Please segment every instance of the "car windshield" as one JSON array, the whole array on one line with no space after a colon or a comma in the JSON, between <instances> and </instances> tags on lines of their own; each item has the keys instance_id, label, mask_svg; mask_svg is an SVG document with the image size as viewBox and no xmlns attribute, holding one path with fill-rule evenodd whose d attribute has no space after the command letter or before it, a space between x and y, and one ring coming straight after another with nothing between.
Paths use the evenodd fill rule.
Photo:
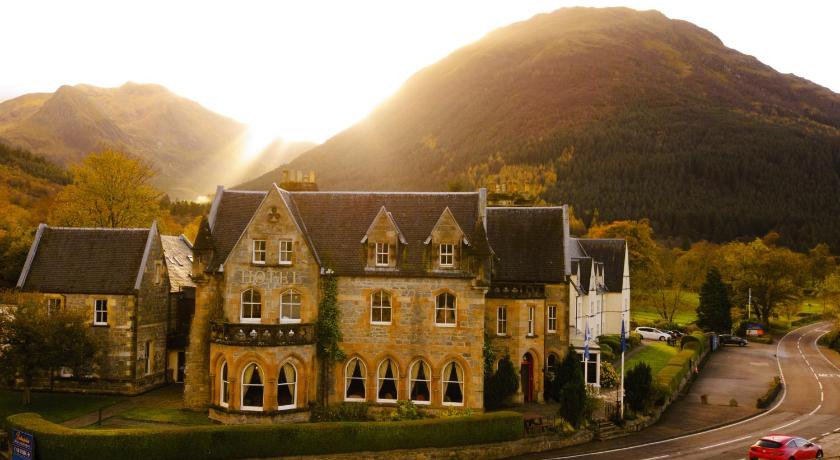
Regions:
<instances>
[{"instance_id":1,"label":"car windshield","mask_svg":"<svg viewBox=\"0 0 840 460\"><path fill-rule=\"evenodd\" d=\"M760 447L769 448L778 448L782 446L782 444L778 442L770 440L764 439L762 439L758 441L756 445Z\"/></svg>"}]
</instances>

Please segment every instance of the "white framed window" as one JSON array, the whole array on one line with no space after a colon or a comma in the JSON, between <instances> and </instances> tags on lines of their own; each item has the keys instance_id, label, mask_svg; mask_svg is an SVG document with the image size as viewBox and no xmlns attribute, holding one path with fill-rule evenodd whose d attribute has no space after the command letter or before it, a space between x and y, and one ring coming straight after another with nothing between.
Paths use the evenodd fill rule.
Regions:
<instances>
[{"instance_id":1,"label":"white framed window","mask_svg":"<svg viewBox=\"0 0 840 460\"><path fill-rule=\"evenodd\" d=\"M527 334L529 336L535 336L535 306L528 306Z\"/></svg>"},{"instance_id":2,"label":"white framed window","mask_svg":"<svg viewBox=\"0 0 840 460\"><path fill-rule=\"evenodd\" d=\"M281 294L281 310L280 323L297 323L301 322L301 307L302 301L301 294L292 289L286 291Z\"/></svg>"},{"instance_id":3,"label":"white framed window","mask_svg":"<svg viewBox=\"0 0 840 460\"><path fill-rule=\"evenodd\" d=\"M253 264L266 264L266 240L254 240L253 242L252 259Z\"/></svg>"},{"instance_id":4,"label":"white framed window","mask_svg":"<svg viewBox=\"0 0 840 460\"><path fill-rule=\"evenodd\" d=\"M278 405L278 410L286 410L296 408L297 390L297 373L296 369L292 364L288 362L281 367L278 377L277 397Z\"/></svg>"},{"instance_id":5,"label":"white framed window","mask_svg":"<svg viewBox=\"0 0 840 460\"><path fill-rule=\"evenodd\" d=\"M228 373L228 366L226 362L224 362L221 367L220 376L220 398L219 402L220 406L225 407L225 408L229 407L230 395L230 381Z\"/></svg>"},{"instance_id":6,"label":"white framed window","mask_svg":"<svg viewBox=\"0 0 840 460\"><path fill-rule=\"evenodd\" d=\"M62 298L58 297L52 297L46 299L47 309L47 314L49 315L60 312L62 307Z\"/></svg>"},{"instance_id":7,"label":"white framed window","mask_svg":"<svg viewBox=\"0 0 840 460\"><path fill-rule=\"evenodd\" d=\"M399 378L399 371L393 360L387 358L379 364L377 375L377 402L396 402L398 398L397 391L397 382Z\"/></svg>"},{"instance_id":8,"label":"white framed window","mask_svg":"<svg viewBox=\"0 0 840 460\"><path fill-rule=\"evenodd\" d=\"M107 299L96 299L94 305L94 325L108 325L108 303Z\"/></svg>"},{"instance_id":9,"label":"white framed window","mask_svg":"<svg viewBox=\"0 0 840 460\"><path fill-rule=\"evenodd\" d=\"M248 289L241 294L241 317L240 319L242 323L261 323L261 296L258 290L252 289Z\"/></svg>"},{"instance_id":10,"label":"white framed window","mask_svg":"<svg viewBox=\"0 0 840 460\"><path fill-rule=\"evenodd\" d=\"M456 299L454 295L447 292L439 294L436 298L435 317L435 324L438 326L455 327L457 318L456 311Z\"/></svg>"},{"instance_id":11,"label":"white framed window","mask_svg":"<svg viewBox=\"0 0 840 460\"><path fill-rule=\"evenodd\" d=\"M557 305L549 305L547 313L547 328L548 332L556 333L557 329Z\"/></svg>"},{"instance_id":12,"label":"white framed window","mask_svg":"<svg viewBox=\"0 0 840 460\"><path fill-rule=\"evenodd\" d=\"M145 362L144 373L148 375L152 372L152 341L146 341L144 350L145 354Z\"/></svg>"},{"instance_id":13,"label":"white framed window","mask_svg":"<svg viewBox=\"0 0 840 460\"><path fill-rule=\"evenodd\" d=\"M503 336L507 334L507 306L498 306L497 309L497 335Z\"/></svg>"},{"instance_id":14,"label":"white framed window","mask_svg":"<svg viewBox=\"0 0 840 460\"><path fill-rule=\"evenodd\" d=\"M371 297L371 323L376 324L391 324L392 311L391 308L391 297L389 293L381 290L373 293Z\"/></svg>"},{"instance_id":15,"label":"white framed window","mask_svg":"<svg viewBox=\"0 0 840 460\"><path fill-rule=\"evenodd\" d=\"M347 362L345 369L345 401L366 401L366 367L362 361L358 358L354 358Z\"/></svg>"},{"instance_id":16,"label":"white framed window","mask_svg":"<svg viewBox=\"0 0 840 460\"><path fill-rule=\"evenodd\" d=\"M279 240L279 264L284 265L292 265L293 244L293 240Z\"/></svg>"},{"instance_id":17,"label":"white framed window","mask_svg":"<svg viewBox=\"0 0 840 460\"><path fill-rule=\"evenodd\" d=\"M251 363L245 367L242 374L241 395L241 410L248 411L263 411L264 386L264 380L261 368L255 363Z\"/></svg>"},{"instance_id":18,"label":"white framed window","mask_svg":"<svg viewBox=\"0 0 840 460\"><path fill-rule=\"evenodd\" d=\"M376 266L389 266L389 256L390 254L389 249L389 245L386 243L376 243L375 252L376 250Z\"/></svg>"},{"instance_id":19,"label":"white framed window","mask_svg":"<svg viewBox=\"0 0 840 460\"><path fill-rule=\"evenodd\" d=\"M463 370L459 364L454 361L449 361L444 367L441 379L442 385L443 405L456 406L460 406L464 404L464 379Z\"/></svg>"},{"instance_id":20,"label":"white framed window","mask_svg":"<svg viewBox=\"0 0 840 460\"><path fill-rule=\"evenodd\" d=\"M583 360L583 351L578 351L581 360L581 364L588 367L585 372L586 379L586 383L593 385L600 386L600 354L596 352L590 352L588 362L584 363Z\"/></svg>"},{"instance_id":21,"label":"white framed window","mask_svg":"<svg viewBox=\"0 0 840 460\"><path fill-rule=\"evenodd\" d=\"M442 267L454 267L454 244L444 243L439 245L439 265Z\"/></svg>"},{"instance_id":22,"label":"white framed window","mask_svg":"<svg viewBox=\"0 0 840 460\"><path fill-rule=\"evenodd\" d=\"M582 328L581 324L582 312L582 298L577 296L576 301L576 306L575 325L576 335L580 335L582 333L581 328Z\"/></svg>"},{"instance_id":23,"label":"white framed window","mask_svg":"<svg viewBox=\"0 0 840 460\"><path fill-rule=\"evenodd\" d=\"M423 405L427 405L431 404L430 396L431 380L431 369L427 363L422 359L415 362L411 367L409 373L409 383L410 399L414 404Z\"/></svg>"}]
</instances>

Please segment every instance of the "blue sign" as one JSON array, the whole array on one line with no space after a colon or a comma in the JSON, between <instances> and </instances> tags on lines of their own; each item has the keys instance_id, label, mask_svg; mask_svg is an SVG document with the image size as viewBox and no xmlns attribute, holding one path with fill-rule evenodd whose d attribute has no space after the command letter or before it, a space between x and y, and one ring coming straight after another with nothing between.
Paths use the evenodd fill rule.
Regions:
<instances>
[{"instance_id":1,"label":"blue sign","mask_svg":"<svg viewBox=\"0 0 840 460\"><path fill-rule=\"evenodd\" d=\"M30 460L34 459L34 455L35 443L33 435L17 430L13 430L12 451L12 460Z\"/></svg>"}]
</instances>

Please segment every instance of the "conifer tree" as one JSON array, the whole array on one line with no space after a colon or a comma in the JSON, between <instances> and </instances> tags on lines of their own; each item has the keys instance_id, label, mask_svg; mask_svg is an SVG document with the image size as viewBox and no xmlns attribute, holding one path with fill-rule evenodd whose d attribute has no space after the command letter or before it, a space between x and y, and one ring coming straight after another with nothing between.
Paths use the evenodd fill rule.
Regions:
<instances>
[{"instance_id":1,"label":"conifer tree","mask_svg":"<svg viewBox=\"0 0 840 460\"><path fill-rule=\"evenodd\" d=\"M698 326L704 330L719 333L731 333L732 323L730 311L731 307L727 286L722 280L720 272L715 268L711 268L707 273L706 279L701 288L699 298L700 302L697 308Z\"/></svg>"}]
</instances>

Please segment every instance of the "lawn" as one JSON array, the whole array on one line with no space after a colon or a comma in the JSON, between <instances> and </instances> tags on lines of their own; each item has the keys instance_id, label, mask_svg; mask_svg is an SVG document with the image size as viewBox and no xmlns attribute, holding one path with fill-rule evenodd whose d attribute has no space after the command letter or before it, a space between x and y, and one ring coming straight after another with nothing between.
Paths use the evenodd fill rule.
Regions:
<instances>
[{"instance_id":1,"label":"lawn","mask_svg":"<svg viewBox=\"0 0 840 460\"><path fill-rule=\"evenodd\" d=\"M682 296L684 308L676 313L673 320L678 324L684 326L696 322L696 308L699 303L699 297L697 293L689 292L684 292ZM638 302L631 305L631 320L640 324L652 324L662 319L659 313L651 306Z\"/></svg>"},{"instance_id":2,"label":"lawn","mask_svg":"<svg viewBox=\"0 0 840 460\"><path fill-rule=\"evenodd\" d=\"M215 422L209 419L206 412L198 412L186 410L180 408L166 407L138 407L125 411L118 416L121 418L136 421L162 423L177 425L211 425Z\"/></svg>"},{"instance_id":3,"label":"lawn","mask_svg":"<svg viewBox=\"0 0 840 460\"><path fill-rule=\"evenodd\" d=\"M625 373L640 363L645 362L651 367L652 375L656 375L679 350L678 347L674 347L662 342L650 342L646 341L646 346L625 361Z\"/></svg>"},{"instance_id":4,"label":"lawn","mask_svg":"<svg viewBox=\"0 0 840 460\"><path fill-rule=\"evenodd\" d=\"M27 407L22 405L22 395L21 391L0 390L0 425L5 425L5 421L8 416L22 412L36 412L46 419L58 423L62 422L96 411L100 408L108 407L126 398L121 396L103 395L84 395L64 393L50 393L32 392L32 405Z\"/></svg>"}]
</instances>

